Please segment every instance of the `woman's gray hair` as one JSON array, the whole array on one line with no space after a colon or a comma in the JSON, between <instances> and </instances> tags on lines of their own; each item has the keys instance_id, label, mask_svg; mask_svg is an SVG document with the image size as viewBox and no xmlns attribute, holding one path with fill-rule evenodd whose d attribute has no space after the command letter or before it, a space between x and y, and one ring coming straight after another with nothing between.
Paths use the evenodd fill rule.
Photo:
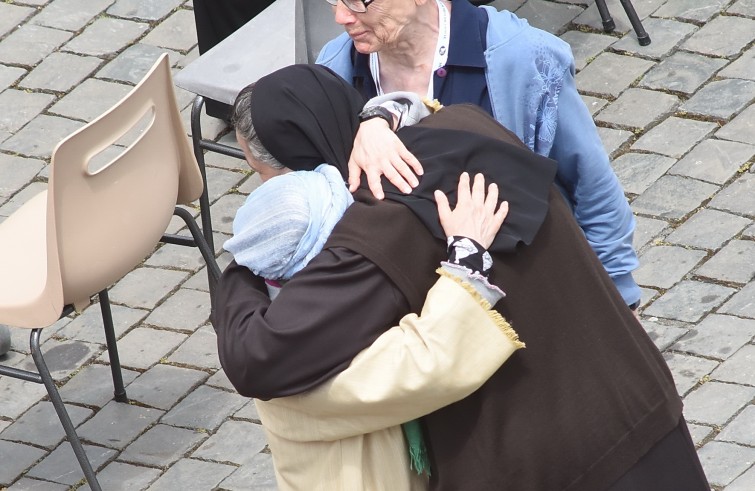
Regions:
<instances>
[{"instance_id":1,"label":"woman's gray hair","mask_svg":"<svg viewBox=\"0 0 755 491\"><path fill-rule=\"evenodd\" d=\"M232 124L239 133L245 140L249 146L252 155L257 161L274 169L281 169L286 167L269 153L262 144L254 127L251 115L251 100L254 84L251 84L242 90L238 95L235 102L232 117Z\"/></svg>"}]
</instances>

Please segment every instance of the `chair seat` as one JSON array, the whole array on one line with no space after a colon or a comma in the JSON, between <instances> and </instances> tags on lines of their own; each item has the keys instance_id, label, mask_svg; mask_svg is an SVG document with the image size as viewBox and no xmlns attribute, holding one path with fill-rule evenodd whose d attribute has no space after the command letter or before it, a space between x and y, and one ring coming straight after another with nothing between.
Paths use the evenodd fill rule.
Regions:
<instances>
[{"instance_id":1,"label":"chair seat","mask_svg":"<svg viewBox=\"0 0 755 491\"><path fill-rule=\"evenodd\" d=\"M58 295L57 303L49 294L48 289L50 280L60 283L60 278L48 278L47 225L47 191L42 191L24 204L13 214L0 224L0 298L0 323L16 327L35 328L49 326L59 319L63 306L62 295Z\"/></svg>"}]
</instances>

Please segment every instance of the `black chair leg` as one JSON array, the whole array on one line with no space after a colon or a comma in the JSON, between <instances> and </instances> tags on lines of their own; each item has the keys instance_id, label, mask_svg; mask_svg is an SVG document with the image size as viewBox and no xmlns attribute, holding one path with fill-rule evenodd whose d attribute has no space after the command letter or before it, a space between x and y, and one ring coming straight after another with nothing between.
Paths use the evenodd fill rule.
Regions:
<instances>
[{"instance_id":1,"label":"black chair leg","mask_svg":"<svg viewBox=\"0 0 755 491\"><path fill-rule=\"evenodd\" d=\"M52 404L64 429L71 446L88 483L93 491L101 491L101 488L73 425L67 412L41 352L39 341L41 334L41 329L33 329L30 338L30 346L31 354L43 383L46 388Z\"/></svg>"},{"instance_id":2,"label":"black chair leg","mask_svg":"<svg viewBox=\"0 0 755 491\"><path fill-rule=\"evenodd\" d=\"M605 0L596 0L595 2L602 21L604 32L612 32L615 28L615 23L610 14L606 5Z\"/></svg>"},{"instance_id":3,"label":"black chair leg","mask_svg":"<svg viewBox=\"0 0 755 491\"><path fill-rule=\"evenodd\" d=\"M638 41L641 46L646 46L650 44L651 40L644 28L630 0L619 0L623 7L637 36Z\"/></svg>"},{"instance_id":4,"label":"black chair leg","mask_svg":"<svg viewBox=\"0 0 755 491\"><path fill-rule=\"evenodd\" d=\"M114 398L117 402L128 403L128 399L123 382L121 367L118 353L116 336L114 330L114 326L108 294L107 290L102 290L99 294L99 300L103 322L106 341L109 357L114 389Z\"/></svg>"},{"instance_id":5,"label":"black chair leg","mask_svg":"<svg viewBox=\"0 0 755 491\"><path fill-rule=\"evenodd\" d=\"M638 41L641 46L646 46L650 44L651 40L648 34L645 30L630 0L620 0L634 31L635 31ZM604 32L612 32L615 28L615 23L608 10L605 0L594 0L601 18L603 26Z\"/></svg>"}]
</instances>

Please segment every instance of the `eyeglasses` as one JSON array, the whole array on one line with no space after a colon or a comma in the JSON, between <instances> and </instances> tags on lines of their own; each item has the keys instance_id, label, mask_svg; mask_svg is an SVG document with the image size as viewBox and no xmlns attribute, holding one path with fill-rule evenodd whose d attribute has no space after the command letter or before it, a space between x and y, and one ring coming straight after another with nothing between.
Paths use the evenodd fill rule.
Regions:
<instances>
[{"instance_id":1,"label":"eyeglasses","mask_svg":"<svg viewBox=\"0 0 755 491\"><path fill-rule=\"evenodd\" d=\"M375 0L341 0L346 7L353 12L358 13L365 13L369 4L370 4ZM336 6L339 0L326 0L331 6Z\"/></svg>"}]
</instances>

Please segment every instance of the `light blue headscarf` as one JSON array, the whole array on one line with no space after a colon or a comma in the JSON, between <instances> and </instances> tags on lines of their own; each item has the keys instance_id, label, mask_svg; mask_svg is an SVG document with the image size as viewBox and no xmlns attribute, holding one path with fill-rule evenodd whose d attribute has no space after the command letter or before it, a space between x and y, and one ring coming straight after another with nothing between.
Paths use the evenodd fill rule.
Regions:
<instances>
[{"instance_id":1,"label":"light blue headscarf","mask_svg":"<svg viewBox=\"0 0 755 491\"><path fill-rule=\"evenodd\" d=\"M286 280L305 267L312 258L320 252L335 225L353 200L339 171L333 166L321 164L313 171L294 171L271 178L251 193L238 211L233 222L233 237L224 243L224 249L231 253L238 264L245 266L257 275L267 279Z\"/></svg>"}]
</instances>

